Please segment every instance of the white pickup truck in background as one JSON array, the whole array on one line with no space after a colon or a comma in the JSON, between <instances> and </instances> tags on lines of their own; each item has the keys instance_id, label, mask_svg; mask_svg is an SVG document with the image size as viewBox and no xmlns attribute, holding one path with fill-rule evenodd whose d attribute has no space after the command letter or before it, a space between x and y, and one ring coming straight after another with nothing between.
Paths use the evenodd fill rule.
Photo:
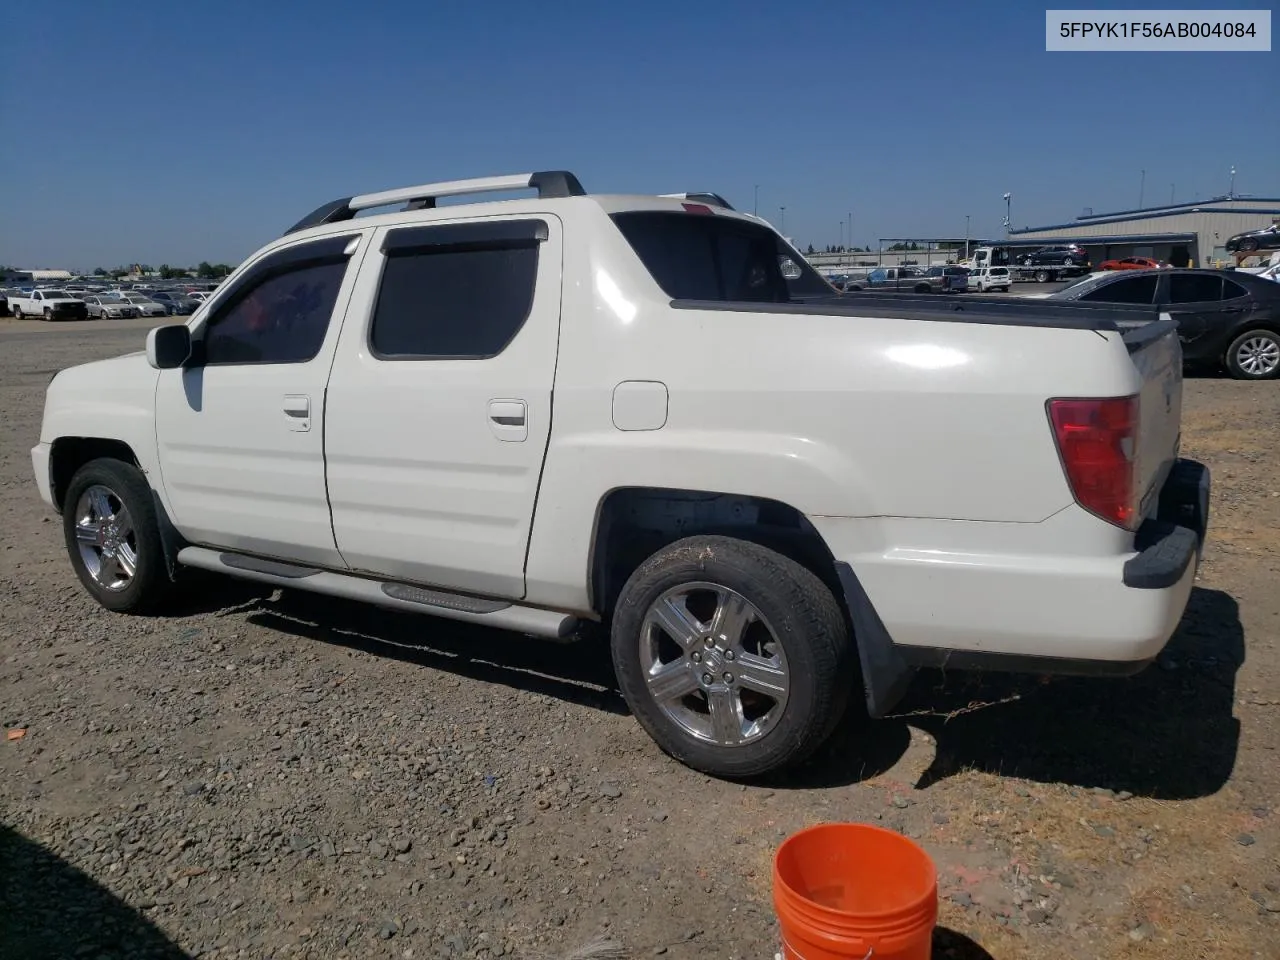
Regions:
<instances>
[{"instance_id":1,"label":"white pickup truck in background","mask_svg":"<svg viewBox=\"0 0 1280 960\"><path fill-rule=\"evenodd\" d=\"M329 202L247 260L187 323L153 329L143 353L65 370L50 383L33 467L42 498L61 513L69 558L87 591L113 611L156 609L185 565L292 588L558 638L600 636L583 625L607 625L619 686L639 722L671 756L717 776L748 777L800 761L824 741L859 687L873 717L890 710L919 665L1124 675L1150 662L1175 630L1189 597L1206 526L1209 478L1202 465L1180 459L1181 359L1174 324L1150 314L999 298L839 297L768 224L719 203L676 197L586 195L572 174L553 172L406 188ZM436 206L437 198L527 187L534 198Z\"/></svg>"},{"instance_id":2,"label":"white pickup truck in background","mask_svg":"<svg viewBox=\"0 0 1280 960\"><path fill-rule=\"evenodd\" d=\"M87 306L84 301L60 289L38 288L27 296L11 296L7 298L9 310L13 317L20 319L24 316L38 317L48 320L82 320L88 317Z\"/></svg>"}]
</instances>

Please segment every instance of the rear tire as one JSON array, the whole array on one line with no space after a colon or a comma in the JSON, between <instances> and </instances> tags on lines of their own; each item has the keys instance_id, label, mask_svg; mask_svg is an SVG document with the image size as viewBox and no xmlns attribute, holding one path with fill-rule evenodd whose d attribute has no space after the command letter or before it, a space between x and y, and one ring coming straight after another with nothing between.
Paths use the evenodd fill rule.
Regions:
<instances>
[{"instance_id":1,"label":"rear tire","mask_svg":"<svg viewBox=\"0 0 1280 960\"><path fill-rule=\"evenodd\" d=\"M843 614L829 588L811 571L783 555L750 542L718 535L683 538L653 554L630 576L619 597L612 621L611 650L620 689L639 723L666 753L688 766L716 777L752 778L800 763L826 741L846 711L855 676L853 652Z\"/></svg>"},{"instance_id":2,"label":"rear tire","mask_svg":"<svg viewBox=\"0 0 1280 960\"><path fill-rule=\"evenodd\" d=\"M1239 251L1247 253L1252 253L1258 249L1258 241L1254 238L1245 238L1240 241L1238 247Z\"/></svg>"},{"instance_id":3,"label":"rear tire","mask_svg":"<svg viewBox=\"0 0 1280 960\"><path fill-rule=\"evenodd\" d=\"M157 609L172 592L152 492L139 468L111 458L99 458L81 467L70 481L63 504L64 538L73 568L88 592L104 607L115 612L142 613Z\"/></svg>"},{"instance_id":4,"label":"rear tire","mask_svg":"<svg viewBox=\"0 0 1280 960\"><path fill-rule=\"evenodd\" d=\"M1042 283L1050 281L1050 273L1045 270L1037 270L1034 275L1036 282Z\"/></svg>"},{"instance_id":5,"label":"rear tire","mask_svg":"<svg viewBox=\"0 0 1280 960\"><path fill-rule=\"evenodd\" d=\"M15 320L21 320L23 317L23 313L20 307L14 305L11 309L12 314Z\"/></svg>"},{"instance_id":6,"label":"rear tire","mask_svg":"<svg viewBox=\"0 0 1280 960\"><path fill-rule=\"evenodd\" d=\"M1266 329L1254 329L1243 333L1232 341L1226 352L1224 364L1230 376L1235 379L1250 380L1263 380L1276 379L1280 374L1280 334Z\"/></svg>"}]
</instances>

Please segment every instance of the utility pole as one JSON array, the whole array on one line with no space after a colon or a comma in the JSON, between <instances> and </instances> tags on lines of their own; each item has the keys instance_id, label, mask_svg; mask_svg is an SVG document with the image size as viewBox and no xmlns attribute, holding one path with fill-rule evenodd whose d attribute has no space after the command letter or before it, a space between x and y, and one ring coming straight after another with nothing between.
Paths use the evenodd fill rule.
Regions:
<instances>
[{"instance_id":1,"label":"utility pole","mask_svg":"<svg viewBox=\"0 0 1280 960\"><path fill-rule=\"evenodd\" d=\"M758 215L758 200L759 186L757 183L754 187L753 206L753 215Z\"/></svg>"},{"instance_id":2,"label":"utility pole","mask_svg":"<svg viewBox=\"0 0 1280 960\"><path fill-rule=\"evenodd\" d=\"M965 218L966 219L964 257L967 261L969 257L970 218L970 215L966 215Z\"/></svg>"},{"instance_id":3,"label":"utility pole","mask_svg":"<svg viewBox=\"0 0 1280 960\"><path fill-rule=\"evenodd\" d=\"M1009 238L1011 230L1011 204L1012 192L1007 192L1002 196L1006 203L1006 216L1004 220L1004 225L1006 229L1006 238Z\"/></svg>"},{"instance_id":4,"label":"utility pole","mask_svg":"<svg viewBox=\"0 0 1280 960\"><path fill-rule=\"evenodd\" d=\"M845 225L843 219L839 224L839 231L840 239L837 253L843 253L844 241L844 229Z\"/></svg>"},{"instance_id":5,"label":"utility pole","mask_svg":"<svg viewBox=\"0 0 1280 960\"><path fill-rule=\"evenodd\" d=\"M1143 208L1145 185L1145 168L1141 172L1140 195L1138 207L1139 209Z\"/></svg>"},{"instance_id":6,"label":"utility pole","mask_svg":"<svg viewBox=\"0 0 1280 960\"><path fill-rule=\"evenodd\" d=\"M779 232L785 239L785 206L779 206L780 214Z\"/></svg>"},{"instance_id":7,"label":"utility pole","mask_svg":"<svg viewBox=\"0 0 1280 960\"><path fill-rule=\"evenodd\" d=\"M852 212L848 212L848 246L850 249L853 247L852 234L853 216ZM851 263L851 256L850 261Z\"/></svg>"}]
</instances>

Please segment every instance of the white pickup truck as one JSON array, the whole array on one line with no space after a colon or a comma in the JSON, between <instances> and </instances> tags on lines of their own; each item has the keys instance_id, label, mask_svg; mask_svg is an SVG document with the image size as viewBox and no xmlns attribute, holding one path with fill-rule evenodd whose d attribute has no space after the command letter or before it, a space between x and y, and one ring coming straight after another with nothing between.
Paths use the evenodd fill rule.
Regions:
<instances>
[{"instance_id":1,"label":"white pickup truck","mask_svg":"<svg viewBox=\"0 0 1280 960\"><path fill-rule=\"evenodd\" d=\"M1189 600L1207 521L1209 475L1200 464L1178 459L1182 368L1174 324L1151 316L1005 299L840 298L767 223L721 204L651 196L586 195L572 174L554 172L419 186L330 202L249 258L187 323L151 330L145 352L60 371L49 385L33 469L43 499L61 513L70 560L88 592L116 612L156 608L186 565L271 584L562 639L608 633L619 686L640 724L676 759L719 776L749 777L799 761L824 741L859 687L873 717L890 710L920 665L1124 675L1152 661L1174 631ZM536 197L436 206L438 197L531 187Z\"/></svg>"},{"instance_id":2,"label":"white pickup truck","mask_svg":"<svg viewBox=\"0 0 1280 960\"><path fill-rule=\"evenodd\" d=\"M15 318L20 319L24 316L40 317L46 320L87 319L87 305L82 299L75 297L64 290L40 288L34 290L28 296L11 296L7 298L9 311Z\"/></svg>"}]
</instances>

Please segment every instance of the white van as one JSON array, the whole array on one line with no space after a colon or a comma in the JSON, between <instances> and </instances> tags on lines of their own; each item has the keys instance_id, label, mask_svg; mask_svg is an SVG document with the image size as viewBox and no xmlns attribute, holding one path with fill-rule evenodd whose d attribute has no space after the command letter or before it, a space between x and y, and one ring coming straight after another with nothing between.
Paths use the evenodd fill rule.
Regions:
<instances>
[{"instance_id":1,"label":"white van","mask_svg":"<svg viewBox=\"0 0 1280 960\"><path fill-rule=\"evenodd\" d=\"M992 290L1001 290L1007 293L1010 289L1011 281L1009 268L1002 266L983 266L970 268L968 282L970 291L985 292Z\"/></svg>"}]
</instances>

